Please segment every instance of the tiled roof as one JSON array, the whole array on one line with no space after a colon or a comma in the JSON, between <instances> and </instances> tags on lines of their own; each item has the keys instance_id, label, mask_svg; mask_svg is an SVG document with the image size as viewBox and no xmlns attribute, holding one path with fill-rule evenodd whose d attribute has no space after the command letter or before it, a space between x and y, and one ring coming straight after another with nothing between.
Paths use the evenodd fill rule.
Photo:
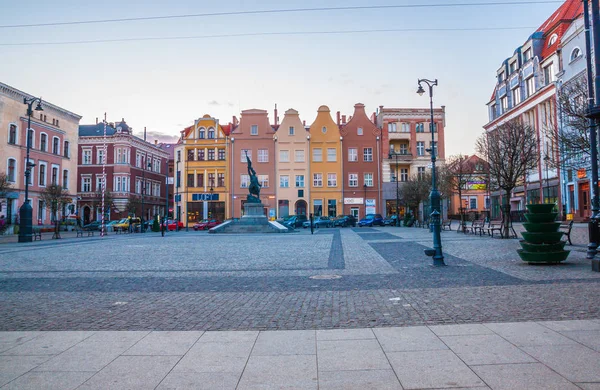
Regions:
<instances>
[{"instance_id":1,"label":"tiled roof","mask_svg":"<svg viewBox=\"0 0 600 390\"><path fill-rule=\"evenodd\" d=\"M226 136L229 136L231 132L233 125L231 124L227 124L229 125L221 125L219 126L223 129L222 130Z\"/></svg>"},{"instance_id":2,"label":"tiled roof","mask_svg":"<svg viewBox=\"0 0 600 390\"><path fill-rule=\"evenodd\" d=\"M563 5L556 10L540 27L537 31L544 33L545 37L544 45L542 49L541 57L544 59L553 54L559 46L562 36L568 28L572 21L583 13L583 3L579 0L567 0ZM556 33L556 41L551 45L549 44L552 38Z\"/></svg>"},{"instance_id":3,"label":"tiled roof","mask_svg":"<svg viewBox=\"0 0 600 390\"><path fill-rule=\"evenodd\" d=\"M103 136L104 132L104 124L102 123L91 125L80 125L78 133L79 137L92 136ZM116 134L116 130L108 125L106 127L106 134L109 136Z\"/></svg>"},{"instance_id":4,"label":"tiled roof","mask_svg":"<svg viewBox=\"0 0 600 390\"><path fill-rule=\"evenodd\" d=\"M178 144L174 143L161 143L157 146L161 149L169 153L169 159L174 159L174 152L175 146Z\"/></svg>"}]
</instances>

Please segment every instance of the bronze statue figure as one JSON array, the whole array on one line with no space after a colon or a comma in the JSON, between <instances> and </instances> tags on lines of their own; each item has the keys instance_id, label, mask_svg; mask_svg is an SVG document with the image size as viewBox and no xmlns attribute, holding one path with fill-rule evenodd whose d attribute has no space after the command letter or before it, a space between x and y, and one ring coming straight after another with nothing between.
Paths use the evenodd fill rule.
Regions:
<instances>
[{"instance_id":1,"label":"bronze statue figure","mask_svg":"<svg viewBox=\"0 0 600 390\"><path fill-rule=\"evenodd\" d=\"M249 190L249 194L247 196L247 201L250 203L261 203L260 198L260 190L261 186L259 182L255 171L252 167L251 161L246 151L246 157L248 165L248 174L250 178Z\"/></svg>"}]
</instances>

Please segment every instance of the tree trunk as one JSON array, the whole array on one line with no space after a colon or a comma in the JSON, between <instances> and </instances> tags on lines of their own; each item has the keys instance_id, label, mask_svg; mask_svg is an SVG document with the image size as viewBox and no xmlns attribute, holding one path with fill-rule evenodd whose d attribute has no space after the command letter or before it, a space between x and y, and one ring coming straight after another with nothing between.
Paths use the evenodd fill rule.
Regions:
<instances>
[{"instance_id":1,"label":"tree trunk","mask_svg":"<svg viewBox=\"0 0 600 390\"><path fill-rule=\"evenodd\" d=\"M510 191L507 191L506 194L505 199L502 206L503 218L504 227L503 231L502 238L509 238L510 236L510 230L509 232L511 219L510 212L511 208L510 201Z\"/></svg>"}]
</instances>

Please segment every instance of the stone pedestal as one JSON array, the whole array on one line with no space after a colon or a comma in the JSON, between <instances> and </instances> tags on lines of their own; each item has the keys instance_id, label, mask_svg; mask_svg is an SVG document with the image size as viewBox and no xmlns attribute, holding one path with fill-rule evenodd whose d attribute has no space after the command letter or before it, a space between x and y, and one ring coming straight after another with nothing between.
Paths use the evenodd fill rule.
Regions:
<instances>
[{"instance_id":1,"label":"stone pedestal","mask_svg":"<svg viewBox=\"0 0 600 390\"><path fill-rule=\"evenodd\" d=\"M261 203L246 203L244 206L244 215L239 220L233 221L228 221L221 225L209 230L209 233L282 233L290 231L281 225L271 222L268 219L264 214L264 205Z\"/></svg>"}]
</instances>

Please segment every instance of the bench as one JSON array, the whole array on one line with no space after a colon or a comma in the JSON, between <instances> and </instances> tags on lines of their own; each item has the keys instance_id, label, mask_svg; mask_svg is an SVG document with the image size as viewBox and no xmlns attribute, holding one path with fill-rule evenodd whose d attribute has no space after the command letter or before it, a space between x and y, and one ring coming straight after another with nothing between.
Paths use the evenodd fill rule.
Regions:
<instances>
[{"instance_id":1,"label":"bench","mask_svg":"<svg viewBox=\"0 0 600 390\"><path fill-rule=\"evenodd\" d=\"M32 230L33 238L34 236L34 241L37 240L42 240L41 231L39 228L35 228Z\"/></svg>"},{"instance_id":2,"label":"bench","mask_svg":"<svg viewBox=\"0 0 600 390\"><path fill-rule=\"evenodd\" d=\"M565 235L570 246L571 244L572 246L571 237L570 239L571 232L573 225L573 221L568 222L570 223L561 223L560 228L559 226L559 231L564 233L564 237Z\"/></svg>"},{"instance_id":3,"label":"bench","mask_svg":"<svg viewBox=\"0 0 600 390\"><path fill-rule=\"evenodd\" d=\"M78 228L74 230L76 230L76 237L83 237L83 230L82 228Z\"/></svg>"},{"instance_id":4,"label":"bench","mask_svg":"<svg viewBox=\"0 0 600 390\"><path fill-rule=\"evenodd\" d=\"M494 231L496 231L502 236L503 225L502 221L490 221L489 225L487 229L487 232L493 239L494 235Z\"/></svg>"},{"instance_id":5,"label":"bench","mask_svg":"<svg viewBox=\"0 0 600 390\"><path fill-rule=\"evenodd\" d=\"M472 233L474 234L478 234L476 233L479 232L479 235L482 236L484 228L485 228L485 221L483 220L474 220L470 228Z\"/></svg>"},{"instance_id":6,"label":"bench","mask_svg":"<svg viewBox=\"0 0 600 390\"><path fill-rule=\"evenodd\" d=\"M446 226L450 231L452 230L451 227L452 220L445 220L447 221L443 221L441 225L442 230L446 230Z\"/></svg>"}]
</instances>

